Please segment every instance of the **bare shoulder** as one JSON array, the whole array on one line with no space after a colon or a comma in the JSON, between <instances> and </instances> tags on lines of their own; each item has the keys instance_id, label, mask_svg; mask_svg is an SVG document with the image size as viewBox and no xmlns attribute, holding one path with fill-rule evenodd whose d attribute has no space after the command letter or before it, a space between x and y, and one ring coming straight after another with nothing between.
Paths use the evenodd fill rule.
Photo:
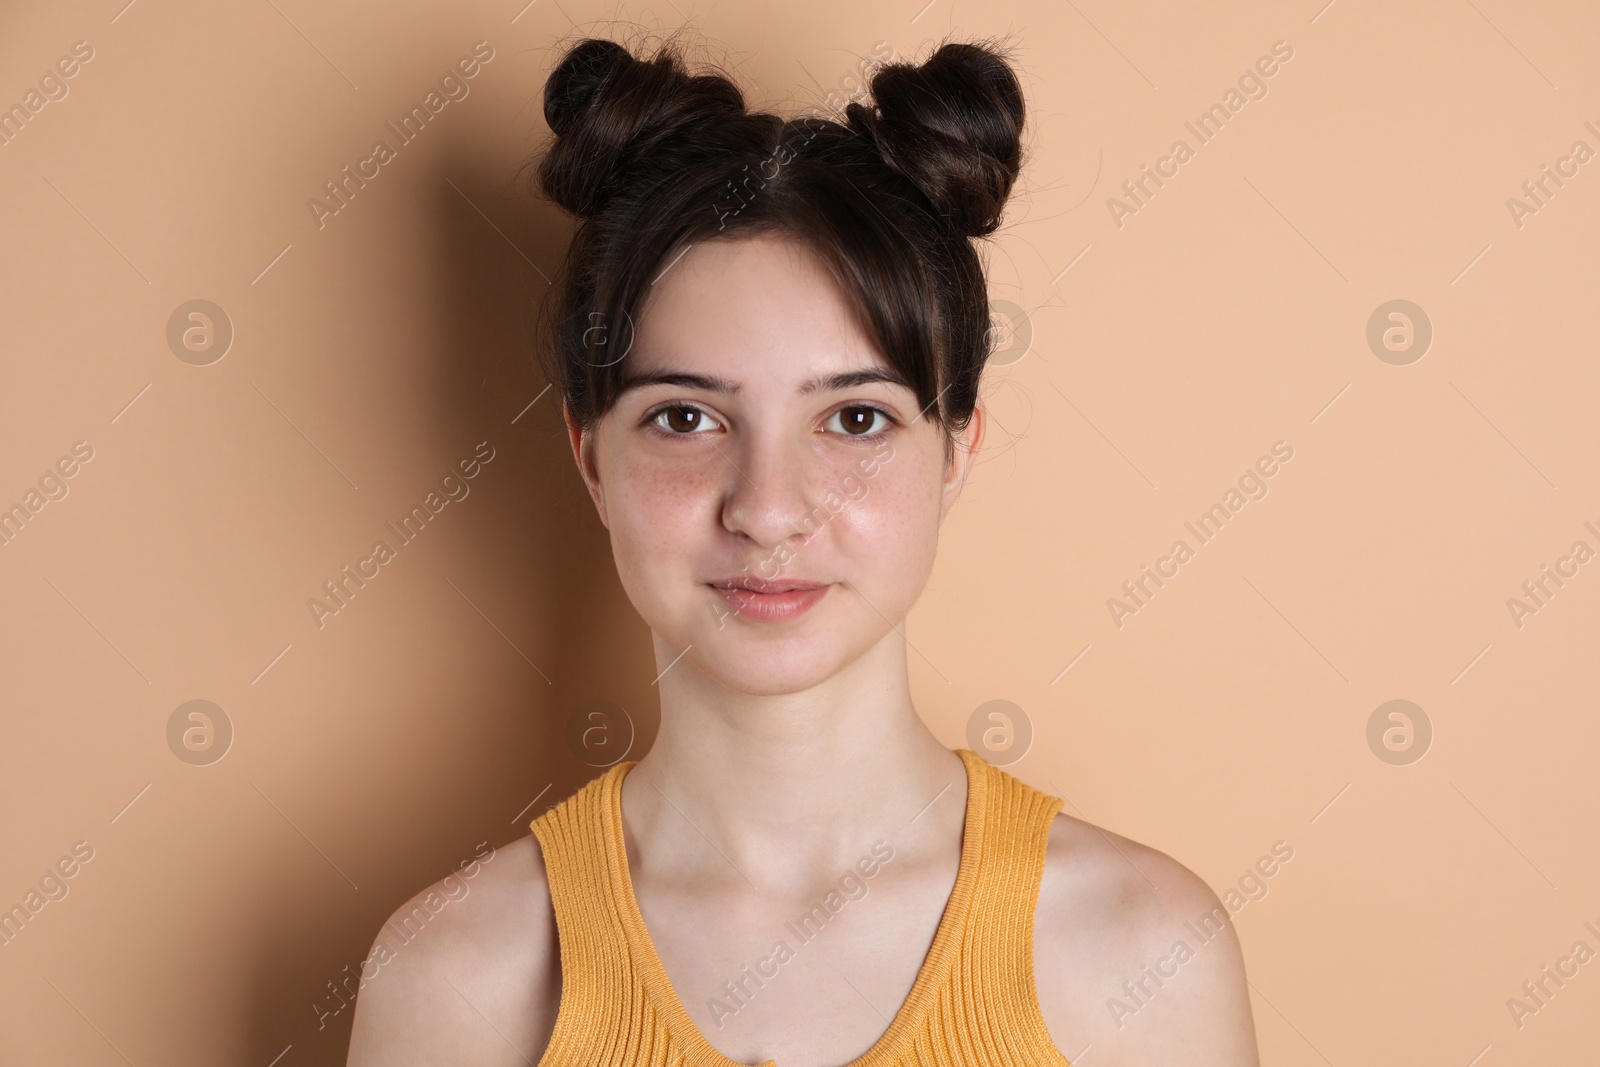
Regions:
<instances>
[{"instance_id":1,"label":"bare shoulder","mask_svg":"<svg viewBox=\"0 0 1600 1067\"><path fill-rule=\"evenodd\" d=\"M481 845L475 860L418 893L398 908L380 928L361 971L348 1064L357 1067L463 1064L522 1065L537 1063L554 1027L560 984L558 939L543 860L536 840L531 834L497 850Z\"/></svg>"},{"instance_id":2,"label":"bare shoulder","mask_svg":"<svg viewBox=\"0 0 1600 1067\"><path fill-rule=\"evenodd\" d=\"M1258 1067L1259 1062L1241 948L1228 911L1202 879L1167 854L1060 812L1051 828L1035 921L1034 970L1040 1005L1053 1042L1069 1058L1093 1047L1093 1062L1101 1065L1182 1062L1203 1067Z\"/></svg>"}]
</instances>

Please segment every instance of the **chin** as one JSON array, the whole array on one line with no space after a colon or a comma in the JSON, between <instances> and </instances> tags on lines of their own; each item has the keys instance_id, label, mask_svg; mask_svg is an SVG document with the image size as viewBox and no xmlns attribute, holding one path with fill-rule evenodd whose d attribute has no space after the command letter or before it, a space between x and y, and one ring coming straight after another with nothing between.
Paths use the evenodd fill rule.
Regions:
<instances>
[{"instance_id":1,"label":"chin","mask_svg":"<svg viewBox=\"0 0 1600 1067\"><path fill-rule=\"evenodd\" d=\"M707 653L696 660L696 668L709 679L729 690L756 696L772 696L806 691L824 683L838 673L852 658L841 649L793 641L785 647L762 649L751 648L745 642L722 642L718 647L698 646L690 657L703 650Z\"/></svg>"},{"instance_id":2,"label":"chin","mask_svg":"<svg viewBox=\"0 0 1600 1067\"><path fill-rule=\"evenodd\" d=\"M725 618L721 627L709 616L705 621L676 619L667 628L654 630L674 651L693 645L684 658L707 679L731 691L753 695L770 696L804 691L823 684L868 651L879 635L856 632L848 620L821 614L785 623L752 622L732 617Z\"/></svg>"}]
</instances>

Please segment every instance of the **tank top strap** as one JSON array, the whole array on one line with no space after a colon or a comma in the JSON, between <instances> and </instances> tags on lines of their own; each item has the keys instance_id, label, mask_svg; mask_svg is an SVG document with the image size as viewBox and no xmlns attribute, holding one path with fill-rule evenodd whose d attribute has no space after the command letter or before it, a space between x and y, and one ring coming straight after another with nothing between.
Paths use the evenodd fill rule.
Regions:
<instances>
[{"instance_id":1,"label":"tank top strap","mask_svg":"<svg viewBox=\"0 0 1600 1067\"><path fill-rule=\"evenodd\" d=\"M961 986L968 991L983 990L982 1005L972 1002L970 991L962 999L964 1008L1000 1014L998 1031L1018 1036L1036 1054L1048 1049L1052 1062L1065 1063L1051 1043L1037 999L1033 962L1035 917L1051 828L1063 798L1038 790L968 749L957 749L970 771L985 776L983 849L968 920L956 966Z\"/></svg>"},{"instance_id":2,"label":"tank top strap","mask_svg":"<svg viewBox=\"0 0 1600 1067\"><path fill-rule=\"evenodd\" d=\"M618 912L616 878L607 828L611 805L624 773L638 761L618 763L530 823L541 850L557 926L561 980L560 1005L554 1033L541 1063L650 1064L661 1062L661 1048L649 1049L656 1021L651 1014Z\"/></svg>"}]
</instances>

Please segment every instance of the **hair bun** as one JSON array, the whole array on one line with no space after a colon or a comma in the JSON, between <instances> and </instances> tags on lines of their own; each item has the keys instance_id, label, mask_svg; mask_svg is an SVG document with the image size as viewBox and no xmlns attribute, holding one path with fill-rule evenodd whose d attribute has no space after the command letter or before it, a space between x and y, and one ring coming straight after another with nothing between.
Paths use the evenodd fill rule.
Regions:
<instances>
[{"instance_id":1,"label":"hair bun","mask_svg":"<svg viewBox=\"0 0 1600 1067\"><path fill-rule=\"evenodd\" d=\"M854 101L845 108L850 127L871 138L884 162L914 183L956 231L968 237L986 235L998 228L1004 204L1020 171L1024 102L1021 87L1009 65L998 53L982 45L949 42L938 49L923 64L893 63L881 67L871 80L872 107Z\"/></svg>"},{"instance_id":2,"label":"hair bun","mask_svg":"<svg viewBox=\"0 0 1600 1067\"><path fill-rule=\"evenodd\" d=\"M623 47L609 40L590 38L571 48L548 78L544 88L544 116L551 130L559 136L565 135L602 85L635 61Z\"/></svg>"},{"instance_id":3,"label":"hair bun","mask_svg":"<svg viewBox=\"0 0 1600 1067\"><path fill-rule=\"evenodd\" d=\"M620 44L604 39L588 38L570 48L547 79L544 89L544 115L557 140L540 164L537 181L542 192L572 214L585 218L600 212L633 163L646 158L687 129L746 112L743 97L737 86L721 75L690 76L676 51L665 45L652 60L639 60Z\"/></svg>"}]
</instances>

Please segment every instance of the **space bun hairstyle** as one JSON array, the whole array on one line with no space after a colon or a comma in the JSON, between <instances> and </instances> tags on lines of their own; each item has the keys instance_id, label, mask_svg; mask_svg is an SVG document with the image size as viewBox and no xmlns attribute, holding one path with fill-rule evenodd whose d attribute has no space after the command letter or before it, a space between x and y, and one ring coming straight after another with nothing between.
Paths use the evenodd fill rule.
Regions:
<instances>
[{"instance_id":1,"label":"space bun hairstyle","mask_svg":"<svg viewBox=\"0 0 1600 1067\"><path fill-rule=\"evenodd\" d=\"M541 359L580 427L589 428L610 408L626 378L634 325L652 279L691 243L776 233L802 241L842 285L868 337L948 438L970 421L991 339L986 279L972 239L994 233L1021 166L1024 101L1018 80L998 49L982 43L943 43L923 63L879 62L870 78L870 100L849 102L840 119L816 113L792 118L747 110L740 88L722 72L691 73L670 41L646 59L611 41L590 37L568 48L544 84L544 116L555 137L537 161L533 189L575 217L578 223L543 313Z\"/></svg>"}]
</instances>

